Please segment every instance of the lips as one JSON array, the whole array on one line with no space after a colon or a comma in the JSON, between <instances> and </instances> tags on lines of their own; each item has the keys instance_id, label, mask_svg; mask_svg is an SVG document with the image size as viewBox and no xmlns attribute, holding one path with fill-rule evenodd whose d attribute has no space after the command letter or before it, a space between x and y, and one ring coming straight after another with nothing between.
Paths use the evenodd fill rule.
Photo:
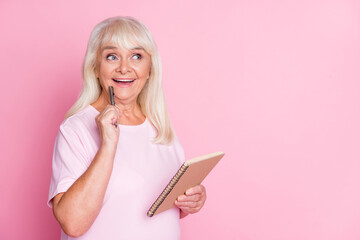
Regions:
<instances>
[{"instance_id":1,"label":"lips","mask_svg":"<svg viewBox=\"0 0 360 240\"><path fill-rule=\"evenodd\" d=\"M114 82L119 83L126 84L130 84L134 82L135 80L136 79L128 78L116 78L112 79Z\"/></svg>"}]
</instances>

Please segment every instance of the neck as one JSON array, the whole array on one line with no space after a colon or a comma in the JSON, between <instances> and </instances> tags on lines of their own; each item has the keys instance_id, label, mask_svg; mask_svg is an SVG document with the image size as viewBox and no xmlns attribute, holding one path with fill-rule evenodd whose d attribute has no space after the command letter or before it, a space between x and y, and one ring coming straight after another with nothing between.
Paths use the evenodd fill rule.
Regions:
<instances>
[{"instance_id":1,"label":"neck","mask_svg":"<svg viewBox=\"0 0 360 240\"><path fill-rule=\"evenodd\" d=\"M138 125L144 122L146 117L145 116L142 112L141 109L136 100L135 100L131 102L123 102L117 101L115 102L116 107L120 110L121 115L118 121L119 124L124 125ZM110 104L110 100L108 95L103 91L102 92L100 96L95 102L91 104L94 108L100 112L102 112L106 106Z\"/></svg>"}]
</instances>

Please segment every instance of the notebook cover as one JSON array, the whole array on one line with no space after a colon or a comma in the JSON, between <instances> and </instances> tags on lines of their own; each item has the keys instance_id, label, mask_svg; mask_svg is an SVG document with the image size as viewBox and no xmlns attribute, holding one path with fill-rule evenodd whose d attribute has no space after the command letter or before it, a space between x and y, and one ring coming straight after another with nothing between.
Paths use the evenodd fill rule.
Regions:
<instances>
[{"instance_id":1,"label":"notebook cover","mask_svg":"<svg viewBox=\"0 0 360 240\"><path fill-rule=\"evenodd\" d=\"M215 166L225 154L222 152L216 152L188 160L184 164L188 166L185 171L180 177L179 181L175 185L173 189L171 189L167 196L154 213L155 215L171 208L175 206L174 203L177 197L185 193L186 190L194 186L199 185ZM151 207L148 212L148 216L152 216ZM158 198L158 199L163 195L167 193L162 192ZM163 189L165 190L167 186L171 183L171 179L168 185ZM152 206L156 205L156 200Z\"/></svg>"}]
</instances>

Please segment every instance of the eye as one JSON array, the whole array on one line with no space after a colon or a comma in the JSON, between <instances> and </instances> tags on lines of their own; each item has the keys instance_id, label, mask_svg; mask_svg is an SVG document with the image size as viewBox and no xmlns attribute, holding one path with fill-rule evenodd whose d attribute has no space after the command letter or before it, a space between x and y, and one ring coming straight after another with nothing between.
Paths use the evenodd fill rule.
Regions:
<instances>
[{"instance_id":1,"label":"eye","mask_svg":"<svg viewBox=\"0 0 360 240\"><path fill-rule=\"evenodd\" d=\"M136 60L138 60L142 59L142 55L140 54L134 54L132 58Z\"/></svg>"},{"instance_id":2,"label":"eye","mask_svg":"<svg viewBox=\"0 0 360 240\"><path fill-rule=\"evenodd\" d=\"M106 56L106 59L113 61L117 59L117 58L114 54L110 54Z\"/></svg>"}]
</instances>

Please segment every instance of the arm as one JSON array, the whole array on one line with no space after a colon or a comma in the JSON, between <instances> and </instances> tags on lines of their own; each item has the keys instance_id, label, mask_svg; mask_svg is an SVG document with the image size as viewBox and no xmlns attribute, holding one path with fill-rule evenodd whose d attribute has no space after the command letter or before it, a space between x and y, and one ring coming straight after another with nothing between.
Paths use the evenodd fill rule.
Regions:
<instances>
[{"instance_id":1,"label":"arm","mask_svg":"<svg viewBox=\"0 0 360 240\"><path fill-rule=\"evenodd\" d=\"M191 214L199 212L202 207L203 207L206 200L206 190L204 186L202 185L198 185L189 189L188 189L184 195L179 196L175 202L175 205L180 208L180 218L184 218L185 217L189 214Z\"/></svg>"},{"instance_id":2,"label":"arm","mask_svg":"<svg viewBox=\"0 0 360 240\"><path fill-rule=\"evenodd\" d=\"M102 205L107 187L111 174L113 166L113 160L115 156L117 143L119 134L119 129L114 127L113 123L118 117L118 111L112 106L108 106L99 115L96 119L101 138L101 145L97 153L89 167L73 184L66 192L57 194L53 199L53 212L57 220L60 224L64 232L70 236L77 237L83 234L89 229L101 210Z\"/></svg>"}]
</instances>

